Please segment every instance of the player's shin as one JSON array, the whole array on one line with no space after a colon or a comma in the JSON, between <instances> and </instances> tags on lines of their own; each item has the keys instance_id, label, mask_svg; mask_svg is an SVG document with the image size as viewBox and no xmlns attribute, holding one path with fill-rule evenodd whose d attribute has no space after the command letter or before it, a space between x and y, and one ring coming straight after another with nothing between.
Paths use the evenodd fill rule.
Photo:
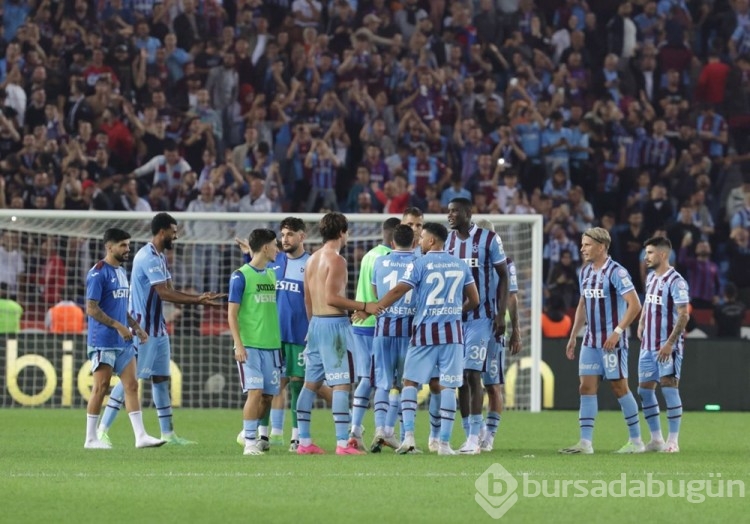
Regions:
<instances>
[{"instance_id":1,"label":"player's shin","mask_svg":"<svg viewBox=\"0 0 750 524\"><path fill-rule=\"evenodd\" d=\"M334 389L332 397L332 409L335 427L336 437L338 447L346 447L348 440L348 432L351 419L349 411L349 391L341 389Z\"/></svg>"},{"instance_id":2,"label":"player's shin","mask_svg":"<svg viewBox=\"0 0 750 524\"><path fill-rule=\"evenodd\" d=\"M296 407L300 441L300 445L304 446L308 446L312 443L310 429L311 414L312 408L316 395L313 391L307 388L303 387L299 396Z\"/></svg>"},{"instance_id":3,"label":"player's shin","mask_svg":"<svg viewBox=\"0 0 750 524\"><path fill-rule=\"evenodd\" d=\"M362 438L362 422L367 409L369 406L371 390L371 382L369 377L361 377L360 381L354 393L352 413L352 435L357 438Z\"/></svg>"},{"instance_id":4,"label":"player's shin","mask_svg":"<svg viewBox=\"0 0 750 524\"><path fill-rule=\"evenodd\" d=\"M451 437L456 411L456 400L455 389L449 388L441 390L440 397L440 416L441 420L440 435L440 439L441 443L449 444Z\"/></svg>"},{"instance_id":5,"label":"player's shin","mask_svg":"<svg viewBox=\"0 0 750 524\"><path fill-rule=\"evenodd\" d=\"M663 441L660 423L660 412L655 389L640 387L638 389L638 393L642 401L642 406L644 418L648 425L651 435L651 441L655 442L659 442Z\"/></svg>"},{"instance_id":6,"label":"player's shin","mask_svg":"<svg viewBox=\"0 0 750 524\"><path fill-rule=\"evenodd\" d=\"M628 427L630 441L636 444L641 442L641 437L637 403L631 391L628 390L626 394L618 398L625 421Z\"/></svg>"},{"instance_id":7,"label":"player's shin","mask_svg":"<svg viewBox=\"0 0 750 524\"><path fill-rule=\"evenodd\" d=\"M668 430L668 442L677 444L681 420L683 411L682 406L681 399L678 388L674 387L662 387L662 392L664 396L667 408Z\"/></svg>"}]
</instances>

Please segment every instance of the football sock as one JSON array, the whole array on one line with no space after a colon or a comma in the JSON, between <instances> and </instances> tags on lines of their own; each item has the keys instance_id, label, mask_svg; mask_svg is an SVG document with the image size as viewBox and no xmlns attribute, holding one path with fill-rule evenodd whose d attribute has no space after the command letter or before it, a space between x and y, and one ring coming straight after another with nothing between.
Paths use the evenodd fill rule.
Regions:
<instances>
[{"instance_id":1,"label":"football sock","mask_svg":"<svg viewBox=\"0 0 750 524\"><path fill-rule=\"evenodd\" d=\"M257 433L259 422L258 418L253 420L243 420L244 435L245 441L256 441L257 437Z\"/></svg>"},{"instance_id":2,"label":"football sock","mask_svg":"<svg viewBox=\"0 0 750 524\"><path fill-rule=\"evenodd\" d=\"M97 440L96 429L97 422L99 418L99 415L95 415L87 414L86 435L86 442Z\"/></svg>"},{"instance_id":3,"label":"football sock","mask_svg":"<svg viewBox=\"0 0 750 524\"><path fill-rule=\"evenodd\" d=\"M354 393L352 412L352 418L353 432L356 436L361 437L361 427L363 419L369 405L371 390L372 389L370 379L369 377L362 377Z\"/></svg>"},{"instance_id":4,"label":"football sock","mask_svg":"<svg viewBox=\"0 0 750 524\"><path fill-rule=\"evenodd\" d=\"M652 440L657 441L663 440L660 424L660 412L655 390L653 389L638 387L638 393L642 401L642 406L644 417L650 430Z\"/></svg>"},{"instance_id":5,"label":"football sock","mask_svg":"<svg viewBox=\"0 0 750 524\"><path fill-rule=\"evenodd\" d=\"M668 439L671 442L677 443L683 409L682 408L681 399L678 388L672 387L663 387L662 392L664 396L667 408L668 430L669 432Z\"/></svg>"},{"instance_id":6,"label":"football sock","mask_svg":"<svg viewBox=\"0 0 750 524\"><path fill-rule=\"evenodd\" d=\"M311 411L316 394L312 390L303 387L300 393L297 404L297 412L300 443L302 445L310 445L311 441L310 425L311 417Z\"/></svg>"},{"instance_id":7,"label":"football sock","mask_svg":"<svg viewBox=\"0 0 750 524\"><path fill-rule=\"evenodd\" d=\"M297 411L297 404L301 390L302 390L304 382L300 380L290 380L289 385L291 396L290 403L292 422L292 428L298 428Z\"/></svg>"},{"instance_id":8,"label":"football sock","mask_svg":"<svg viewBox=\"0 0 750 524\"><path fill-rule=\"evenodd\" d=\"M469 439L473 442L478 442L479 433L481 429L482 425L482 420L483 418L481 414L472 414L469 418Z\"/></svg>"},{"instance_id":9,"label":"football sock","mask_svg":"<svg viewBox=\"0 0 750 524\"><path fill-rule=\"evenodd\" d=\"M142 416L142 411L138 410L139 411L130 412L129 415L134 434L137 439L146 435L145 429Z\"/></svg>"},{"instance_id":10,"label":"football sock","mask_svg":"<svg viewBox=\"0 0 750 524\"><path fill-rule=\"evenodd\" d=\"M408 386L403 388L401 396L401 401L403 417L403 428L405 432L414 432L415 420L417 405L417 388L412 386Z\"/></svg>"},{"instance_id":11,"label":"football sock","mask_svg":"<svg viewBox=\"0 0 750 524\"><path fill-rule=\"evenodd\" d=\"M580 400L579 422L580 430L580 438L585 441L592 442L593 436L594 424L598 411L598 399L596 395L581 395Z\"/></svg>"},{"instance_id":12,"label":"football sock","mask_svg":"<svg viewBox=\"0 0 750 524\"><path fill-rule=\"evenodd\" d=\"M110 396L100 422L99 429L104 432L108 431L114 422L115 419L124 402L124 387L121 382L118 382L111 391Z\"/></svg>"},{"instance_id":13,"label":"football sock","mask_svg":"<svg viewBox=\"0 0 750 524\"><path fill-rule=\"evenodd\" d=\"M376 429L382 429L386 426L386 422L389 406L389 392L386 390L381 388L377 388L374 397L374 420Z\"/></svg>"},{"instance_id":14,"label":"football sock","mask_svg":"<svg viewBox=\"0 0 750 524\"><path fill-rule=\"evenodd\" d=\"M455 416L457 402L455 389L448 388L441 391L440 398L440 416L441 420L440 439L443 442L450 442Z\"/></svg>"},{"instance_id":15,"label":"football sock","mask_svg":"<svg viewBox=\"0 0 750 524\"><path fill-rule=\"evenodd\" d=\"M628 391L628 393L618 399L625 421L628 426L629 435L632 442L636 442L640 440L640 429L637 403L631 391Z\"/></svg>"},{"instance_id":16,"label":"football sock","mask_svg":"<svg viewBox=\"0 0 750 524\"><path fill-rule=\"evenodd\" d=\"M441 404L441 395L432 393L430 393L429 406L430 430L430 438L439 438L441 426L441 416L440 412Z\"/></svg>"},{"instance_id":17,"label":"football sock","mask_svg":"<svg viewBox=\"0 0 750 524\"><path fill-rule=\"evenodd\" d=\"M385 419L385 430L387 435L390 436L394 434L394 430L396 423L396 421L400 419L401 410L400 393L396 391L388 393L388 408Z\"/></svg>"},{"instance_id":18,"label":"football sock","mask_svg":"<svg viewBox=\"0 0 750 524\"><path fill-rule=\"evenodd\" d=\"M332 397L332 409L337 442L337 446L344 447L347 445L349 430L351 419L350 414L348 409L349 405L349 400L350 392L342 390L334 390Z\"/></svg>"},{"instance_id":19,"label":"football sock","mask_svg":"<svg viewBox=\"0 0 750 524\"><path fill-rule=\"evenodd\" d=\"M495 411L491 411L487 413L486 420L486 431L488 436L494 437L498 430L501 420L501 414Z\"/></svg>"},{"instance_id":20,"label":"football sock","mask_svg":"<svg viewBox=\"0 0 750 524\"><path fill-rule=\"evenodd\" d=\"M270 409L271 434L272 436L283 435L285 409Z\"/></svg>"},{"instance_id":21,"label":"football sock","mask_svg":"<svg viewBox=\"0 0 750 524\"><path fill-rule=\"evenodd\" d=\"M169 381L157 382L152 382L152 395L158 418L161 432L164 436L173 433L172 410L169 392Z\"/></svg>"}]
</instances>

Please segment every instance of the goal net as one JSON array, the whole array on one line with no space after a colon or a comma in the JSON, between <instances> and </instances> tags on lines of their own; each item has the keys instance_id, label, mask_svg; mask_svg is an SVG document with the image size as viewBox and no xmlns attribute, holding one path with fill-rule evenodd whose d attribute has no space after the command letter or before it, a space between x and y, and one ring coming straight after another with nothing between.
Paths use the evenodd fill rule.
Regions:
<instances>
[{"instance_id":1,"label":"goal net","mask_svg":"<svg viewBox=\"0 0 750 524\"><path fill-rule=\"evenodd\" d=\"M0 339L0 362L3 406L84 407L91 391L91 373L86 357L86 337L83 311L86 275L90 267L104 256L103 232L110 227L120 227L132 235L130 260L124 265L128 271L135 253L151 239L150 222L154 213L0 210ZM167 304L164 311L171 337L172 357L172 400L175 407L240 407L243 402L232 354L225 309ZM507 408L537 411L541 408L540 356L542 222L540 216L491 216L482 216L493 223L517 269L519 288L519 310L523 349L519 355L505 359ZM189 292L227 291L230 273L242 264L243 257L233 238L246 238L252 229L265 226L277 230L285 214L173 213L178 222L179 238L167 254L175 288ZM349 295L353 298L363 254L380 242L380 227L388 216L349 214L350 228L349 242L344 253L349 265ZM313 250L321 243L317 227L320 214L294 214L307 223L307 250ZM443 215L426 215L425 220L446 223ZM146 386L145 402L151 402Z\"/></svg>"}]
</instances>

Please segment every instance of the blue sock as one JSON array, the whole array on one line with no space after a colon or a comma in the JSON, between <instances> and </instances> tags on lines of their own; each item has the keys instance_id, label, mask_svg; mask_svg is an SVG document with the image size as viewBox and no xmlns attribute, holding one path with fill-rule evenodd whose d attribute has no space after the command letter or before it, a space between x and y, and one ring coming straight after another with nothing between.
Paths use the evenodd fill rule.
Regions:
<instances>
[{"instance_id":1,"label":"blue sock","mask_svg":"<svg viewBox=\"0 0 750 524\"><path fill-rule=\"evenodd\" d=\"M481 429L482 425L483 418L481 414L472 414L469 418L469 437L478 437Z\"/></svg>"},{"instance_id":2,"label":"blue sock","mask_svg":"<svg viewBox=\"0 0 750 524\"><path fill-rule=\"evenodd\" d=\"M466 417L462 417L462 427L465 433L467 440L470 435L470 420L468 416Z\"/></svg>"},{"instance_id":3,"label":"blue sock","mask_svg":"<svg viewBox=\"0 0 750 524\"><path fill-rule=\"evenodd\" d=\"M124 389L122 382L118 382L112 390L110 397L100 422L100 427L106 432L112 425L124 401Z\"/></svg>"},{"instance_id":4,"label":"blue sock","mask_svg":"<svg viewBox=\"0 0 750 524\"><path fill-rule=\"evenodd\" d=\"M400 400L399 402L399 409L398 413L400 434L400 440L403 441L405 437L405 431L403 414L403 410L402 405Z\"/></svg>"},{"instance_id":5,"label":"blue sock","mask_svg":"<svg viewBox=\"0 0 750 524\"><path fill-rule=\"evenodd\" d=\"M403 427L405 432L414 432L416 411L417 407L417 388L412 386L408 386L403 388L401 396L401 400L403 420Z\"/></svg>"},{"instance_id":6,"label":"blue sock","mask_svg":"<svg viewBox=\"0 0 750 524\"><path fill-rule=\"evenodd\" d=\"M277 434L281 435L283 432L285 413L285 409L273 409L273 407L270 411L270 420L272 432L271 433L272 435Z\"/></svg>"},{"instance_id":7,"label":"blue sock","mask_svg":"<svg viewBox=\"0 0 750 524\"><path fill-rule=\"evenodd\" d=\"M386 416L384 426L388 428L395 428L396 422L401 417L399 417L401 410L400 399L400 395L398 392L388 393L388 407ZM376 395L380 392L380 388L376 390Z\"/></svg>"},{"instance_id":8,"label":"blue sock","mask_svg":"<svg viewBox=\"0 0 750 524\"><path fill-rule=\"evenodd\" d=\"M349 429L351 418L349 411L349 400L350 392L342 390L334 390L332 397L332 409L336 433L337 445L341 446L345 446L348 439Z\"/></svg>"},{"instance_id":9,"label":"blue sock","mask_svg":"<svg viewBox=\"0 0 750 524\"><path fill-rule=\"evenodd\" d=\"M169 392L169 380L157 383L152 383L152 395L158 418L161 431L162 434L168 434L173 432L172 411L171 402Z\"/></svg>"},{"instance_id":10,"label":"blue sock","mask_svg":"<svg viewBox=\"0 0 750 524\"><path fill-rule=\"evenodd\" d=\"M638 411L638 407L634 397L631 391L628 391L628 393L618 399L626 424L628 425L629 435L631 439L639 439L641 435L640 430Z\"/></svg>"},{"instance_id":11,"label":"blue sock","mask_svg":"<svg viewBox=\"0 0 750 524\"><path fill-rule=\"evenodd\" d=\"M455 389L448 388L441 391L440 398L441 399L440 408L441 425L440 432L440 441L448 443L450 442L456 411L456 394Z\"/></svg>"},{"instance_id":12,"label":"blue sock","mask_svg":"<svg viewBox=\"0 0 750 524\"><path fill-rule=\"evenodd\" d=\"M389 392L386 390L381 388L377 388L374 397L374 420L376 428L383 428L385 427L390 404L389 403Z\"/></svg>"},{"instance_id":13,"label":"blue sock","mask_svg":"<svg viewBox=\"0 0 750 524\"><path fill-rule=\"evenodd\" d=\"M352 413L352 421L353 431L355 435L361 437L361 433L360 429L366 411L369 406L371 390L371 383L369 377L362 377L354 393Z\"/></svg>"},{"instance_id":14,"label":"blue sock","mask_svg":"<svg viewBox=\"0 0 750 524\"><path fill-rule=\"evenodd\" d=\"M244 436L246 440L256 440L257 436L257 431L259 422L258 418L254 420L243 420Z\"/></svg>"},{"instance_id":15,"label":"blue sock","mask_svg":"<svg viewBox=\"0 0 750 524\"><path fill-rule=\"evenodd\" d=\"M297 407L297 415L299 434L300 439L310 439L311 437L310 429L311 419L311 411L316 395L313 391L307 388L303 387L298 398Z\"/></svg>"},{"instance_id":16,"label":"blue sock","mask_svg":"<svg viewBox=\"0 0 750 524\"><path fill-rule=\"evenodd\" d=\"M486 420L486 429L488 434L493 436L497 433L501 420L501 415L497 412L491 411L487 413Z\"/></svg>"},{"instance_id":17,"label":"blue sock","mask_svg":"<svg viewBox=\"0 0 750 524\"><path fill-rule=\"evenodd\" d=\"M650 430L653 440L655 436L657 441L663 439L661 432L660 421L660 414L659 405L656 397L656 393L654 389L643 388L639 387L638 389L638 393L642 401L642 406L644 417Z\"/></svg>"},{"instance_id":18,"label":"blue sock","mask_svg":"<svg viewBox=\"0 0 750 524\"><path fill-rule=\"evenodd\" d=\"M438 394L430 393L429 405L430 431L430 438L439 439L440 434L441 422L440 410L441 404L441 396Z\"/></svg>"},{"instance_id":19,"label":"blue sock","mask_svg":"<svg viewBox=\"0 0 750 524\"><path fill-rule=\"evenodd\" d=\"M579 422L580 430L580 436L581 440L586 440L591 442L593 438L594 423L598 412L598 399L596 395L581 395L580 400Z\"/></svg>"},{"instance_id":20,"label":"blue sock","mask_svg":"<svg viewBox=\"0 0 750 524\"><path fill-rule=\"evenodd\" d=\"M669 438L676 440L680 427L681 419L683 411L681 401L681 399L678 388L672 387L662 387L662 392L664 396L667 409L667 413Z\"/></svg>"}]
</instances>

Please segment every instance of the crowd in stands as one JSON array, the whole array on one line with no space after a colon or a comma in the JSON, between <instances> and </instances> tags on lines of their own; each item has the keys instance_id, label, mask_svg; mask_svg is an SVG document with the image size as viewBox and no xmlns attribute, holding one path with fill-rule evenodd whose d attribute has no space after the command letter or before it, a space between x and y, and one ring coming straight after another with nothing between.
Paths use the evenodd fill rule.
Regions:
<instances>
[{"instance_id":1,"label":"crowd in stands","mask_svg":"<svg viewBox=\"0 0 750 524\"><path fill-rule=\"evenodd\" d=\"M401 213L408 205L441 214L452 197L470 197L476 213L542 214L544 218L546 295L564 310L578 303L579 234L594 224L607 228L613 237L612 255L628 269L640 294L645 280L642 242L655 233L669 237L675 249L675 264L688 278L695 308L723 305L728 285L739 303L750 304L750 104L750 8L748 0L258 0L7 0L2 7L0 56L0 207L73 210L300 212L324 211ZM13 254L1 248L0 266Z\"/></svg>"}]
</instances>

